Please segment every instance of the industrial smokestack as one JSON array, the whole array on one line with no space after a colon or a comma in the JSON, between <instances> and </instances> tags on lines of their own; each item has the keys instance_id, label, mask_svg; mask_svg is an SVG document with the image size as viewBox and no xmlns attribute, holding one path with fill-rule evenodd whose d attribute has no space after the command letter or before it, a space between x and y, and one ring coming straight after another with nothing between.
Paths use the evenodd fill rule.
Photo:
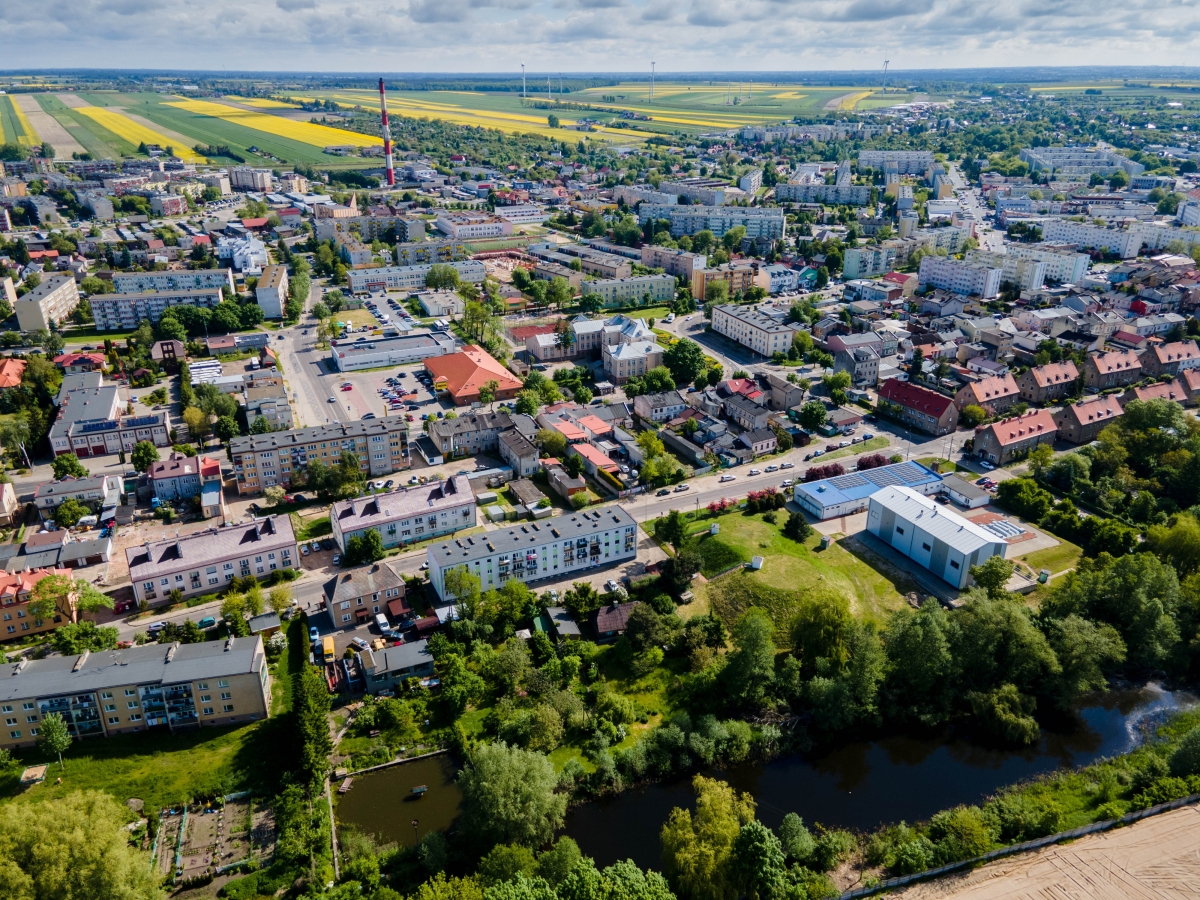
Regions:
<instances>
[{"instance_id":1,"label":"industrial smokestack","mask_svg":"<svg viewBox=\"0 0 1200 900\"><path fill-rule=\"evenodd\" d=\"M386 100L384 81L381 77L379 83L382 123L382 135L384 143L384 150L386 161L386 182L389 187L395 187L394 165Z\"/></svg>"}]
</instances>

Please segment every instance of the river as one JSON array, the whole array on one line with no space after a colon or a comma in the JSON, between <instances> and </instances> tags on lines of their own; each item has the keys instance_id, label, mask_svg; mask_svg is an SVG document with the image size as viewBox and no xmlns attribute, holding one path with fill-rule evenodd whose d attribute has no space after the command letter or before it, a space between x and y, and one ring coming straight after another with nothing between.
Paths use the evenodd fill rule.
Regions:
<instances>
[{"instance_id":1,"label":"river","mask_svg":"<svg viewBox=\"0 0 1200 900\"><path fill-rule=\"evenodd\" d=\"M951 729L923 738L901 736L844 744L820 753L793 756L711 772L756 798L759 820L774 828L787 812L796 812L809 824L868 830L884 823L925 819L941 809L978 802L1002 786L1134 749L1141 739L1141 726L1171 711L1196 704L1194 695L1148 687L1116 691L1082 702L1061 730L1045 731L1037 746L1020 750L985 748L964 738ZM410 846L415 838L410 812L421 812L419 831L446 827L457 809L458 794L452 783L453 763L446 756L386 769L356 778L353 788L339 803L338 818L391 841ZM654 784L572 808L563 828L600 867L629 858L642 867L659 868L659 832L673 807L693 805L690 777ZM430 793L418 802L404 800L412 784L429 781Z\"/></svg>"}]
</instances>

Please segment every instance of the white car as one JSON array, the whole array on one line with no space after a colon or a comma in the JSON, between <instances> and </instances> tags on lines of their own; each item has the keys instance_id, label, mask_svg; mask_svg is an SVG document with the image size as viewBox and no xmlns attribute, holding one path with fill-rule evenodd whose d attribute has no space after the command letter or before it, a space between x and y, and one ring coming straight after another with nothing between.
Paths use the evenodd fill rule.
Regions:
<instances>
[{"instance_id":1,"label":"white car","mask_svg":"<svg viewBox=\"0 0 1200 900\"><path fill-rule=\"evenodd\" d=\"M729 474L722 474L719 479L719 483L723 483L735 480L736 476Z\"/></svg>"},{"instance_id":2,"label":"white car","mask_svg":"<svg viewBox=\"0 0 1200 900\"><path fill-rule=\"evenodd\" d=\"M793 486L793 480L789 478L784 480L781 484L781 488L787 488Z\"/></svg>"},{"instance_id":3,"label":"white car","mask_svg":"<svg viewBox=\"0 0 1200 900\"><path fill-rule=\"evenodd\" d=\"M769 473L774 472L779 470L780 466L774 464L766 466L765 471Z\"/></svg>"},{"instance_id":4,"label":"white car","mask_svg":"<svg viewBox=\"0 0 1200 900\"><path fill-rule=\"evenodd\" d=\"M794 467L794 462L784 462L780 464L780 469L788 469Z\"/></svg>"},{"instance_id":5,"label":"white car","mask_svg":"<svg viewBox=\"0 0 1200 900\"><path fill-rule=\"evenodd\" d=\"M761 470L751 468L748 474L751 476L756 476L762 474Z\"/></svg>"},{"instance_id":6,"label":"white car","mask_svg":"<svg viewBox=\"0 0 1200 900\"><path fill-rule=\"evenodd\" d=\"M351 644L360 650L364 651L368 650L370 646L369 642L362 638L356 637L351 640Z\"/></svg>"}]
</instances>

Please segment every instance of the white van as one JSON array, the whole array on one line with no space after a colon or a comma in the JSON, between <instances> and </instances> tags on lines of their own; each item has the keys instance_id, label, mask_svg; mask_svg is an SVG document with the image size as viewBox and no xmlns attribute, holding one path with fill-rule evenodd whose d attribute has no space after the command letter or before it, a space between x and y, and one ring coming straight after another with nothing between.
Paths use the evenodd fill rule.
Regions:
<instances>
[{"instance_id":1,"label":"white van","mask_svg":"<svg viewBox=\"0 0 1200 900\"><path fill-rule=\"evenodd\" d=\"M375 622L382 634L386 635L392 633L392 628L383 612L375 614Z\"/></svg>"},{"instance_id":2,"label":"white van","mask_svg":"<svg viewBox=\"0 0 1200 900\"><path fill-rule=\"evenodd\" d=\"M80 518L77 522L77 527L95 527L98 523L98 517L94 515L87 515Z\"/></svg>"}]
</instances>

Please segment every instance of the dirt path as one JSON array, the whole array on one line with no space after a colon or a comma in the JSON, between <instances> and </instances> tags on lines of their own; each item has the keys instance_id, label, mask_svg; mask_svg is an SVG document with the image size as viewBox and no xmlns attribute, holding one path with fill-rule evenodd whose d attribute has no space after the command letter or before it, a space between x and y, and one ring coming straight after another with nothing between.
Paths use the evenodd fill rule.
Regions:
<instances>
[{"instance_id":1,"label":"dirt path","mask_svg":"<svg viewBox=\"0 0 1200 900\"><path fill-rule=\"evenodd\" d=\"M50 143L54 149L56 159L71 159L73 153L86 153L85 149L66 129L63 125L42 109L32 94L13 94L12 98L26 115L41 141Z\"/></svg>"},{"instance_id":2,"label":"dirt path","mask_svg":"<svg viewBox=\"0 0 1200 900\"><path fill-rule=\"evenodd\" d=\"M1183 900L1197 897L1200 883L1200 809L1191 805L1129 826L1030 854L1017 856L965 873L910 887L893 895L908 900Z\"/></svg>"}]
</instances>

